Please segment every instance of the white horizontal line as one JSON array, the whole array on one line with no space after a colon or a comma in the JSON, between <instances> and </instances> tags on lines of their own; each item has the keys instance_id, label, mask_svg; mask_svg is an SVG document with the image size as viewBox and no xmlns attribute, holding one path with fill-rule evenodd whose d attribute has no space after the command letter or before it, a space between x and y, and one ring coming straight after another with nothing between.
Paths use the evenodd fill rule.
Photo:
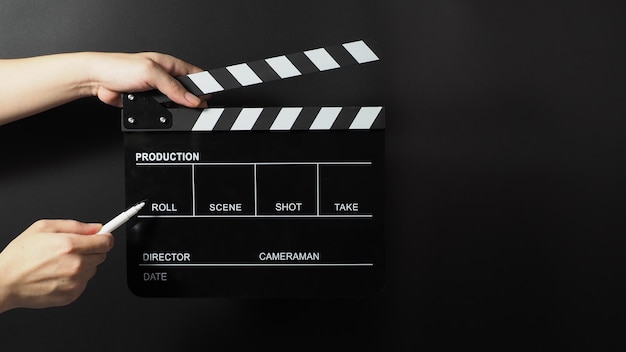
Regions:
<instances>
[{"instance_id":1,"label":"white horizontal line","mask_svg":"<svg viewBox=\"0 0 626 352\"><path fill-rule=\"evenodd\" d=\"M373 266L373 263L140 263L139 267L265 267L269 266L280 267L360 267Z\"/></svg>"},{"instance_id":2,"label":"white horizontal line","mask_svg":"<svg viewBox=\"0 0 626 352\"><path fill-rule=\"evenodd\" d=\"M286 215L234 215L225 214L205 215L201 215L195 214L197 215L138 215L137 218L371 218L374 216L371 214L342 214L334 215L330 214L326 215L317 215L313 214L309 215L304 214Z\"/></svg>"},{"instance_id":3,"label":"white horizontal line","mask_svg":"<svg viewBox=\"0 0 626 352\"><path fill-rule=\"evenodd\" d=\"M357 161L353 162L171 162L173 163L155 162L154 163L146 162L136 163L136 166L170 166L193 165L204 165L227 166L233 165L235 166L248 165L252 166L253 165L370 165L373 163L370 161Z\"/></svg>"}]
</instances>

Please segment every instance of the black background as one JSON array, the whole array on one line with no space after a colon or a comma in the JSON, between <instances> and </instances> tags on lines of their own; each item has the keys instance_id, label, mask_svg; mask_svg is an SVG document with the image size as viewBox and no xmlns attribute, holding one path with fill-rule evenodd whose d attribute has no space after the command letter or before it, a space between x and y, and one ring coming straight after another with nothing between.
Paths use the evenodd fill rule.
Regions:
<instances>
[{"instance_id":1,"label":"black background","mask_svg":"<svg viewBox=\"0 0 626 352\"><path fill-rule=\"evenodd\" d=\"M146 299L133 296L126 287L125 244L120 239L80 299L66 307L37 310L17 309L0 315L0 342L3 351L209 350L236 351L264 348L275 350L441 351L474 348L504 350L573 350L618 351L625 350L624 217L624 108L625 8L620 2L384 1L7 1L0 2L0 57L5 58L81 50L167 52L207 69L367 37L378 39L384 51L381 66L321 74L244 89L211 99L214 105L244 106L385 104L386 108L386 233L388 260L387 290L374 299L271 300L199 299ZM124 208L123 151L118 109L86 98L46 113L1 127L0 238L3 246L38 218L68 218L104 222Z\"/></svg>"}]
</instances>

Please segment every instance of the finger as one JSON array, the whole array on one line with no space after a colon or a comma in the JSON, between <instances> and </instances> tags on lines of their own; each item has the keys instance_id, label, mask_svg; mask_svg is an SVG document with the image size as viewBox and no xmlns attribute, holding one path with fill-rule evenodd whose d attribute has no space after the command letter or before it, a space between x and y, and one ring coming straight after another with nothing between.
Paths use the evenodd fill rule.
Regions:
<instances>
[{"instance_id":1,"label":"finger","mask_svg":"<svg viewBox=\"0 0 626 352\"><path fill-rule=\"evenodd\" d=\"M185 61L170 55L160 53L152 52L147 52L149 53L144 53L147 57L156 63L160 66L169 74L175 76L181 76L199 72L204 70Z\"/></svg>"},{"instance_id":2,"label":"finger","mask_svg":"<svg viewBox=\"0 0 626 352\"><path fill-rule=\"evenodd\" d=\"M91 236L73 235L73 242L74 248L76 253L87 254L104 254L110 251L114 244L114 239L112 235L104 233L106 234L100 234Z\"/></svg>"},{"instance_id":3,"label":"finger","mask_svg":"<svg viewBox=\"0 0 626 352\"><path fill-rule=\"evenodd\" d=\"M103 88L102 88L98 90L98 98L103 102L107 104L115 107L122 108L123 106L123 102L122 95L118 92L111 91L107 89Z\"/></svg>"},{"instance_id":4,"label":"finger","mask_svg":"<svg viewBox=\"0 0 626 352\"><path fill-rule=\"evenodd\" d=\"M170 55L153 52L148 52L143 54L162 68L163 74L159 73L155 78L154 83L154 87L170 98L175 103L188 107L194 108L199 106L205 99L200 98L190 93L175 77L203 71L202 69L196 66Z\"/></svg>"},{"instance_id":5,"label":"finger","mask_svg":"<svg viewBox=\"0 0 626 352\"><path fill-rule=\"evenodd\" d=\"M41 232L64 233L68 233L84 235L88 235L95 234L101 228L101 224L91 223L84 223L79 221L68 219L42 219L34 223L31 227Z\"/></svg>"},{"instance_id":6,"label":"finger","mask_svg":"<svg viewBox=\"0 0 626 352\"><path fill-rule=\"evenodd\" d=\"M200 98L187 91L181 83L173 77L164 71L160 72L162 73L154 76L152 84L157 89L170 98L173 102L190 108L194 108L200 105L202 101Z\"/></svg>"}]
</instances>

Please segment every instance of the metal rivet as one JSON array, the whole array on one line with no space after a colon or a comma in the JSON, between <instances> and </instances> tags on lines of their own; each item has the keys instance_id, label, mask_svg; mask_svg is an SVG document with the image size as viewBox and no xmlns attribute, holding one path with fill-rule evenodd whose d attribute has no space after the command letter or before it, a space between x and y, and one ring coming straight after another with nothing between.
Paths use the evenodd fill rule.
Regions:
<instances>
[{"instance_id":1,"label":"metal rivet","mask_svg":"<svg viewBox=\"0 0 626 352\"><path fill-rule=\"evenodd\" d=\"M134 124L135 122L135 118L133 117L128 117L127 121L131 124Z\"/></svg>"},{"instance_id":2,"label":"metal rivet","mask_svg":"<svg viewBox=\"0 0 626 352\"><path fill-rule=\"evenodd\" d=\"M128 100L133 101L134 99L135 98L133 94L128 94Z\"/></svg>"},{"instance_id":3,"label":"metal rivet","mask_svg":"<svg viewBox=\"0 0 626 352\"><path fill-rule=\"evenodd\" d=\"M167 118L165 117L160 117L159 121L162 123L166 123L167 122Z\"/></svg>"}]
</instances>

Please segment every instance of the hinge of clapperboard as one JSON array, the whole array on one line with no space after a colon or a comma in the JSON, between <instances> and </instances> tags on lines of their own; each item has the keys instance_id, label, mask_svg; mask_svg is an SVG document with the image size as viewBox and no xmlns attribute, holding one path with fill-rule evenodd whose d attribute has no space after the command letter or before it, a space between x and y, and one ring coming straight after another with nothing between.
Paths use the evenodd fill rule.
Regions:
<instances>
[{"instance_id":1,"label":"hinge of clapperboard","mask_svg":"<svg viewBox=\"0 0 626 352\"><path fill-rule=\"evenodd\" d=\"M122 130L143 131L165 130L174 131L273 130L324 130L339 129L362 130L384 129L384 106L355 106L248 108L235 108L213 107L202 109L168 108L167 103L171 101L157 90L139 93L127 93L123 94ZM364 64L379 61L379 56L372 45L364 40L357 40L337 45L318 48L210 70L177 77L184 87L197 96L211 94L236 88L299 76L306 74L332 70L347 66Z\"/></svg>"}]
</instances>

